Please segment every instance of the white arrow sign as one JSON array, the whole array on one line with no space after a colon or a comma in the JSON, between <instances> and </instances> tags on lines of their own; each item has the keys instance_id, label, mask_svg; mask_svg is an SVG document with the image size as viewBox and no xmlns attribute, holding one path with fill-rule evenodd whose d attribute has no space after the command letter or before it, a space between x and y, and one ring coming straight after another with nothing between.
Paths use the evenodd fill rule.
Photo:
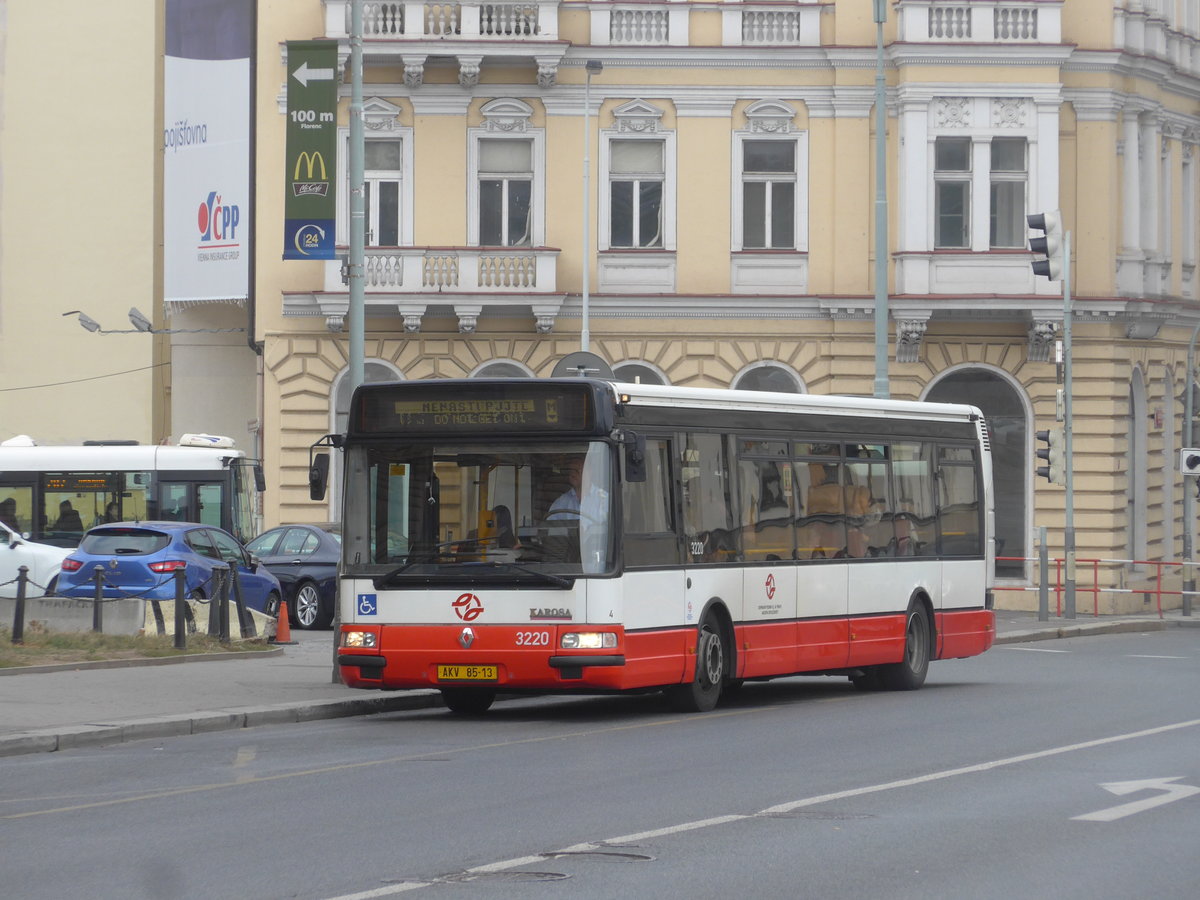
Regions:
<instances>
[{"instance_id":1,"label":"white arrow sign","mask_svg":"<svg viewBox=\"0 0 1200 900\"><path fill-rule=\"evenodd\" d=\"M310 80L332 80L334 76L334 70L331 68L309 68L305 59L301 64L292 74L305 88Z\"/></svg>"},{"instance_id":2,"label":"white arrow sign","mask_svg":"<svg viewBox=\"0 0 1200 900\"><path fill-rule=\"evenodd\" d=\"M1099 785L1119 797L1147 789L1163 792L1158 795L1091 813L1074 817L1072 820L1109 822L1200 793L1200 787L1173 783L1179 781L1180 777L1141 780L1103 784Z\"/></svg>"}]
</instances>

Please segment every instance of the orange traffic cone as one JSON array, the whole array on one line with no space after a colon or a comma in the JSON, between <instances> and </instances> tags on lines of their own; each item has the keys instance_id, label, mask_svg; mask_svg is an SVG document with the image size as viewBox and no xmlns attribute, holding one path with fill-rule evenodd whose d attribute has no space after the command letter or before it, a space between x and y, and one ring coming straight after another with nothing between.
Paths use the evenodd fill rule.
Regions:
<instances>
[{"instance_id":1,"label":"orange traffic cone","mask_svg":"<svg viewBox=\"0 0 1200 900\"><path fill-rule=\"evenodd\" d=\"M275 637L269 642L275 644L295 644L298 642L291 640L290 629L290 623L288 609L286 601L281 601L278 609Z\"/></svg>"}]
</instances>

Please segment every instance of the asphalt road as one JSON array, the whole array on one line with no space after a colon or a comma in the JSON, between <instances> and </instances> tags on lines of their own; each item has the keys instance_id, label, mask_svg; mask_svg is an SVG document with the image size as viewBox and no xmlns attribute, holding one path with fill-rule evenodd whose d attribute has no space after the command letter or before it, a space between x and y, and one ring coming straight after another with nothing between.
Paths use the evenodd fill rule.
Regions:
<instances>
[{"instance_id":1,"label":"asphalt road","mask_svg":"<svg viewBox=\"0 0 1200 900\"><path fill-rule=\"evenodd\" d=\"M1176 629L999 646L980 658L933 664L925 690L902 694L859 694L843 679L792 679L747 687L710 715L669 714L657 697L524 699L498 704L485 718L463 719L437 709L200 735L0 759L0 886L13 898L373 898L411 894L441 898L573 897L1062 898L1194 897L1200 876L1196 839L1200 805L1200 631Z\"/></svg>"}]
</instances>

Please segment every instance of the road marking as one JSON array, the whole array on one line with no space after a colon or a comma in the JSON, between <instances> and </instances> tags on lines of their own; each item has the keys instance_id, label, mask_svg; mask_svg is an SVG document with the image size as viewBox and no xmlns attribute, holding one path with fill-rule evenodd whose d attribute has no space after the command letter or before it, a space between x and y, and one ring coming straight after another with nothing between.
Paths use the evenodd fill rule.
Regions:
<instances>
[{"instance_id":1,"label":"road marking","mask_svg":"<svg viewBox=\"0 0 1200 900\"><path fill-rule=\"evenodd\" d=\"M1027 652L1050 653L1070 653L1070 650L1052 649L1028 647L1010 646L1002 647L1002 649Z\"/></svg>"},{"instance_id":2,"label":"road marking","mask_svg":"<svg viewBox=\"0 0 1200 900\"><path fill-rule=\"evenodd\" d=\"M1167 659L1184 660L1189 659L1191 657L1170 655L1156 655L1134 654L1129 654L1127 658L1158 659Z\"/></svg>"},{"instance_id":3,"label":"road marking","mask_svg":"<svg viewBox=\"0 0 1200 900\"><path fill-rule=\"evenodd\" d=\"M1200 787L1182 784L1175 784L1183 775L1170 778L1163 778L1110 783L1104 783L1099 786L1116 795L1121 796L1145 790L1153 790L1162 792L1157 795L1084 815L1073 817L1073 820L1084 821L1110 822L1200 793Z\"/></svg>"},{"instance_id":4,"label":"road marking","mask_svg":"<svg viewBox=\"0 0 1200 900\"><path fill-rule=\"evenodd\" d=\"M1048 749L910 778L821 795L785 803L750 814L735 814L676 824L653 830L575 845L547 854L518 857L468 869L467 873L497 872L541 862L548 856L606 848L754 818L771 816L805 807L942 780L962 775L979 773L1021 763L1200 726L1200 718ZM404 882L353 894L339 895L328 900L372 900L435 885L436 881L424 882ZM1194 792L1200 792L1200 788L1176 786ZM1155 798L1159 802L1170 802Z\"/></svg>"}]
</instances>

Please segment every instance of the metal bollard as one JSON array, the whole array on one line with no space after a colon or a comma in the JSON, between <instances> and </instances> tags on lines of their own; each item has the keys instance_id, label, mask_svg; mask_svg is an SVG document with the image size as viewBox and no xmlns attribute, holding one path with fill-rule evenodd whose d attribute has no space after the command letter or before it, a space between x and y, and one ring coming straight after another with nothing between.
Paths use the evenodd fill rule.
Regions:
<instances>
[{"instance_id":1,"label":"metal bollard","mask_svg":"<svg viewBox=\"0 0 1200 900\"><path fill-rule=\"evenodd\" d=\"M233 566L229 565L222 580L219 602L220 611L219 616L220 633L219 638L220 643L228 645L231 641L230 632L229 599L230 585Z\"/></svg>"},{"instance_id":2,"label":"metal bollard","mask_svg":"<svg viewBox=\"0 0 1200 900\"><path fill-rule=\"evenodd\" d=\"M236 608L240 629L240 634L243 639L257 637L256 628L253 617L246 608L240 583L240 579L236 565L230 564L230 571Z\"/></svg>"},{"instance_id":3,"label":"metal bollard","mask_svg":"<svg viewBox=\"0 0 1200 900\"><path fill-rule=\"evenodd\" d=\"M1049 620L1048 605L1048 563L1047 530L1046 526L1040 526L1039 531L1039 597L1038 620L1045 621Z\"/></svg>"},{"instance_id":4,"label":"metal bollard","mask_svg":"<svg viewBox=\"0 0 1200 900\"><path fill-rule=\"evenodd\" d=\"M104 573L103 566L97 564L94 568L95 587L93 609L93 624L92 628L93 632L99 633L103 633L103 595Z\"/></svg>"},{"instance_id":5,"label":"metal bollard","mask_svg":"<svg viewBox=\"0 0 1200 900\"><path fill-rule=\"evenodd\" d=\"M174 648L180 650L186 649L186 627L185 606L187 602L185 597L186 587L186 571L183 567L173 572L174 581L175 606L174 611Z\"/></svg>"},{"instance_id":6,"label":"metal bollard","mask_svg":"<svg viewBox=\"0 0 1200 900\"><path fill-rule=\"evenodd\" d=\"M210 580L209 603L209 612L207 630L209 636L220 634L220 621L219 598L221 590L221 581L224 571L220 568L213 568Z\"/></svg>"},{"instance_id":7,"label":"metal bollard","mask_svg":"<svg viewBox=\"0 0 1200 900\"><path fill-rule=\"evenodd\" d=\"M11 644L23 644L23 633L26 595L28 579L28 566L20 566L18 570L17 583L17 591L11 640Z\"/></svg>"}]
</instances>

